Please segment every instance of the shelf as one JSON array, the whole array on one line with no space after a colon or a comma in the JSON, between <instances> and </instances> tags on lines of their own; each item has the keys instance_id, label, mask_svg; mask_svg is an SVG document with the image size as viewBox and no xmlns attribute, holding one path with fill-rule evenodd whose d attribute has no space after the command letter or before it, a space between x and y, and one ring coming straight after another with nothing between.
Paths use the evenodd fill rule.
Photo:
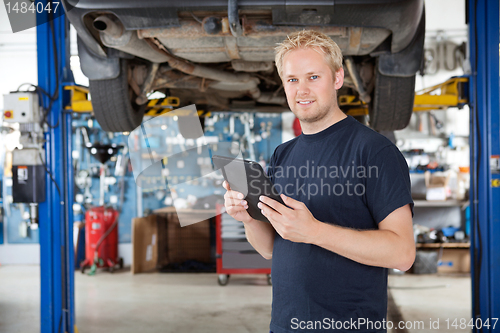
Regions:
<instances>
[{"instance_id":1,"label":"shelf","mask_svg":"<svg viewBox=\"0 0 500 333\"><path fill-rule=\"evenodd\" d=\"M415 248L429 248L433 249L444 248L449 248L466 249L470 248L470 243L417 243Z\"/></svg>"},{"instance_id":2,"label":"shelf","mask_svg":"<svg viewBox=\"0 0 500 333\"><path fill-rule=\"evenodd\" d=\"M438 201L418 200L414 200L414 207L461 207L468 204L469 202L470 201L461 200L463 201L455 200L446 200Z\"/></svg>"}]
</instances>

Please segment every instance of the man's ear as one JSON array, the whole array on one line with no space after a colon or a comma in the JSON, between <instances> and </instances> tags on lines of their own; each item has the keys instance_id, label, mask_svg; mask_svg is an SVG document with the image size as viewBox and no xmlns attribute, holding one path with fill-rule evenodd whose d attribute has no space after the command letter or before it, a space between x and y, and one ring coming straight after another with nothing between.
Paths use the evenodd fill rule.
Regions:
<instances>
[{"instance_id":1,"label":"man's ear","mask_svg":"<svg viewBox=\"0 0 500 333\"><path fill-rule=\"evenodd\" d=\"M344 71L342 67L335 73L335 90L336 90L340 89L343 85L344 79Z\"/></svg>"}]
</instances>

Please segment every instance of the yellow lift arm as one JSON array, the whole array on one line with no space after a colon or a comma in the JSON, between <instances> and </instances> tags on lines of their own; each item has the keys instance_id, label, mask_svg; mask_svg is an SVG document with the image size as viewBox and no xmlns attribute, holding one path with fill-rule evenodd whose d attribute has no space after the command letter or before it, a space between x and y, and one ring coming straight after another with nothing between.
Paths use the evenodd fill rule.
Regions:
<instances>
[{"instance_id":1,"label":"yellow lift arm","mask_svg":"<svg viewBox=\"0 0 500 333\"><path fill-rule=\"evenodd\" d=\"M418 112L436 110L444 110L450 107L461 107L468 103L467 95L468 77L454 77L442 83L419 91L415 93L414 106L413 111ZM69 90L71 95L70 104L65 108L76 112L88 113L92 112L92 105L88 98L89 92L88 88L81 86L65 86L64 90ZM150 116L156 116L172 110L176 107L180 106L180 101L178 97L169 97L149 100L146 108L145 115ZM346 113L352 116L357 116L368 115L368 105L362 102L355 95L343 95L339 96L340 109L347 110ZM204 111L198 111L200 116L209 116L211 113Z\"/></svg>"},{"instance_id":2,"label":"yellow lift arm","mask_svg":"<svg viewBox=\"0 0 500 333\"><path fill-rule=\"evenodd\" d=\"M89 94L89 89L83 86L74 85L70 86L65 86L64 89L70 92L70 104L64 108L67 110L71 110L78 113L92 113L93 110L91 102L88 98ZM149 100L145 112L145 116L157 116L172 110L176 107L180 106L180 98L171 96L163 98ZM198 116L210 116L210 112L198 110ZM179 116L183 114L175 113Z\"/></svg>"},{"instance_id":3,"label":"yellow lift arm","mask_svg":"<svg viewBox=\"0 0 500 333\"><path fill-rule=\"evenodd\" d=\"M421 90L415 93L414 105L413 112L419 112L437 110L444 110L450 107L462 107L468 103L467 95L468 79L467 77L454 77L440 84L427 88ZM341 109L345 109L349 115L354 116L368 115L368 105L362 102L355 95L343 95L339 97L339 105Z\"/></svg>"}]
</instances>

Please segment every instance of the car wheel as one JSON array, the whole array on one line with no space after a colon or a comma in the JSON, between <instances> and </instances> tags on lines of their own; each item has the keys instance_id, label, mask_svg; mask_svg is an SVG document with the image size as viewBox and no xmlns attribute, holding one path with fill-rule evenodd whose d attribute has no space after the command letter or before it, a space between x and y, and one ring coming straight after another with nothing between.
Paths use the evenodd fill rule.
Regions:
<instances>
[{"instance_id":1,"label":"car wheel","mask_svg":"<svg viewBox=\"0 0 500 333\"><path fill-rule=\"evenodd\" d=\"M407 77L399 77L383 75L376 69L374 96L369 112L370 119L369 123L372 128L378 131L391 131L403 129L408 125L413 111L413 107L415 90L415 75Z\"/></svg>"},{"instance_id":2,"label":"car wheel","mask_svg":"<svg viewBox=\"0 0 500 333\"><path fill-rule=\"evenodd\" d=\"M129 132L138 127L141 123L144 115L145 105L142 106L134 103L137 96L128 83L128 74L129 68L127 59L120 59L120 74L115 79L93 80L89 80L89 87L91 96L94 115L99 124L104 131L113 132Z\"/></svg>"}]
</instances>

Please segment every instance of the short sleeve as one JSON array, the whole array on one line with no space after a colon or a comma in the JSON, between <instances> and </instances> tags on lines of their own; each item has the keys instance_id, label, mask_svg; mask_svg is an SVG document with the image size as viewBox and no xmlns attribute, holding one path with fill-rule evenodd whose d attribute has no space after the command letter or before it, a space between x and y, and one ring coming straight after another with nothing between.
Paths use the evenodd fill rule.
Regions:
<instances>
[{"instance_id":1,"label":"short sleeve","mask_svg":"<svg viewBox=\"0 0 500 333\"><path fill-rule=\"evenodd\" d=\"M369 160L367 166L368 174L366 188L366 193L367 205L375 221L379 223L395 210L409 203L413 216L413 201L411 195L411 186L408 166L403 156L396 146L392 145L384 148Z\"/></svg>"}]
</instances>

